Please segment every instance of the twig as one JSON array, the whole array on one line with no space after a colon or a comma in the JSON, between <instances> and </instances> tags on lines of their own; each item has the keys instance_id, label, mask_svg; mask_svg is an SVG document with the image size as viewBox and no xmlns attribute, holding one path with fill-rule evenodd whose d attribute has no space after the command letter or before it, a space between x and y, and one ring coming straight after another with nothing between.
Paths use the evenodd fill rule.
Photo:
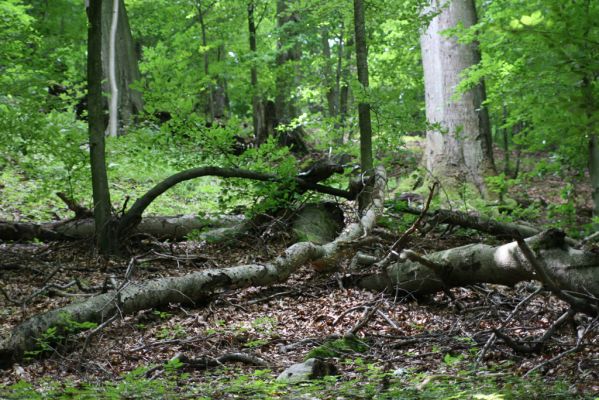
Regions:
<instances>
[{"instance_id":1,"label":"twig","mask_svg":"<svg viewBox=\"0 0 599 400\"><path fill-rule=\"evenodd\" d=\"M374 306L367 308L363 318L350 330L348 332L346 335L355 336L357 332L365 326L372 318L376 313L376 312L380 306L380 302L377 302Z\"/></svg>"},{"instance_id":2,"label":"twig","mask_svg":"<svg viewBox=\"0 0 599 400\"><path fill-rule=\"evenodd\" d=\"M377 309L376 312L377 314L387 321L392 328L399 331L401 330L400 328L395 321L392 320L392 319L379 309Z\"/></svg>"},{"instance_id":3,"label":"twig","mask_svg":"<svg viewBox=\"0 0 599 400\"><path fill-rule=\"evenodd\" d=\"M433 195L438 184L437 182L434 182L433 186L429 188L429 195L425 204L418 217L413 223L400 237L390 248L388 254L382 260L374 265L379 269L385 268L387 266L391 263L393 258L399 256L397 251L403 249L410 235L416 231L419 226L426 215L430 205Z\"/></svg>"},{"instance_id":4,"label":"twig","mask_svg":"<svg viewBox=\"0 0 599 400\"><path fill-rule=\"evenodd\" d=\"M542 290L542 287L538 287L534 292L530 294L516 305L516 306L508 316L502 323L499 329L501 329L514 318L517 313L523 305L527 303ZM483 348L479 354L476 360L475 367L477 368L483 360L490 347L493 345L497 337L496 332L493 332L485 344Z\"/></svg>"},{"instance_id":5,"label":"twig","mask_svg":"<svg viewBox=\"0 0 599 400\"><path fill-rule=\"evenodd\" d=\"M597 322L597 317L583 329L578 331L578 338L575 346L536 366L531 369L522 376L526 377L531 374L535 371L546 366L555 362L561 359L569 354L579 351L582 346L582 341L588 332L593 329Z\"/></svg>"},{"instance_id":6,"label":"twig","mask_svg":"<svg viewBox=\"0 0 599 400\"><path fill-rule=\"evenodd\" d=\"M535 353L540 351L545 342L551 338L557 329L576 313L571 307L555 321L550 328L546 330L542 337L532 343L535 344L524 343L518 342L514 340L509 336L498 329L494 330L494 334L505 342L510 347L517 352L528 353Z\"/></svg>"},{"instance_id":7,"label":"twig","mask_svg":"<svg viewBox=\"0 0 599 400\"><path fill-rule=\"evenodd\" d=\"M91 338L118 318L120 314L116 312L113 316L92 330L87 336L82 349L79 360L77 369L79 369L82 363L88 346L91 340Z\"/></svg>"}]
</instances>

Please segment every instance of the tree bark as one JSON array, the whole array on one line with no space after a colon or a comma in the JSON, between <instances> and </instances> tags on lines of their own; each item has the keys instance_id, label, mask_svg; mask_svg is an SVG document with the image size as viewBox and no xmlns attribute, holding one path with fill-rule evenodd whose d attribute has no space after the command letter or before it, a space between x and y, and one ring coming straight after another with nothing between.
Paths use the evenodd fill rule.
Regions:
<instances>
[{"instance_id":1,"label":"tree bark","mask_svg":"<svg viewBox=\"0 0 599 400\"><path fill-rule=\"evenodd\" d=\"M118 0L118 17L116 31L115 58L115 79L118 92L118 109L119 133L123 134L123 128L133 122L133 118L143 109L142 93L129 87L132 83L140 79L141 75L139 70L137 53L133 39L125 6L123 0ZM113 1L104 1L102 5L102 66L103 76L106 80L103 86L103 92L111 93L111 83L109 78L110 70L110 41L113 10Z\"/></svg>"},{"instance_id":2,"label":"tree bark","mask_svg":"<svg viewBox=\"0 0 599 400\"><path fill-rule=\"evenodd\" d=\"M93 238L95 233L95 223L93 218L84 218L71 220L37 224L33 223L20 223L0 222L0 240L9 241L31 241L35 240L44 241L75 240ZM193 231L210 228L219 229L235 227L243 222L243 217L234 215L208 216L185 215L185 216L164 217L158 216L144 217L131 233L138 234L150 235L159 239L182 240Z\"/></svg>"},{"instance_id":3,"label":"tree bark","mask_svg":"<svg viewBox=\"0 0 599 400\"><path fill-rule=\"evenodd\" d=\"M462 182L469 182L485 197L487 193L483 176L494 173L491 143L490 125L487 111L482 105L485 98L484 88L482 84L461 95L459 99L454 99L455 88L460 81L460 75L465 69L477 64L480 58L475 44L459 44L456 38L443 37L442 32L461 23L467 28L477 22L473 0L458 0L447 2L439 0L431 0L430 11L441 11L431 22L421 39L421 44L424 73L426 99L426 113L428 122L435 125L427 131L425 157L427 170L436 178L440 178L450 186L457 186Z\"/></svg>"},{"instance_id":4,"label":"tree bark","mask_svg":"<svg viewBox=\"0 0 599 400\"><path fill-rule=\"evenodd\" d=\"M256 146L259 146L267 140L269 132L266 130L264 116L264 110L258 88L258 75L256 63L257 47L257 42L256 38L257 34L256 29L254 13L255 9L255 0L250 0L248 4L248 22L249 42L250 52L252 53L252 57L250 69L250 81L252 89L252 117L255 142Z\"/></svg>"},{"instance_id":5,"label":"tree bark","mask_svg":"<svg viewBox=\"0 0 599 400\"><path fill-rule=\"evenodd\" d=\"M56 328L58 335L66 335L74 322L93 322L100 323L112 317L118 312L122 315L131 314L143 309L153 308L172 303L195 303L222 289L255 286L265 286L284 281L301 266L307 263L318 261L319 268L334 267L343 256L348 245L370 231L375 223L377 214L383 209L384 191L387 181L384 169L380 167L376 170L373 202L366 210L359 222L350 225L332 242L322 245L317 245L310 242L302 242L292 245L280 256L268 263L244 265L226 268L205 270L179 277L159 278L140 284L128 284L117 292L113 291L92 297L85 301L68 305L28 319L16 328L10 338L0 343L0 368L6 368L22 358L25 352L36 348L38 339L50 328Z\"/></svg>"},{"instance_id":6,"label":"tree bark","mask_svg":"<svg viewBox=\"0 0 599 400\"><path fill-rule=\"evenodd\" d=\"M531 280L541 280L538 273L522 251L517 242L513 242L496 247L483 244L473 244L438 252L423 256L408 250L403 253L399 262L390 265L382 272L358 278L355 282L358 286L372 290L388 290L415 295L434 293L452 287L483 283L501 284L510 286L522 281ZM577 298L588 301L592 309L598 307L596 303L599 298L599 255L569 247L563 237L557 231L551 230L526 239L528 246L535 250L537 260L543 262L545 275L558 285L559 289Z\"/></svg>"},{"instance_id":7,"label":"tree bark","mask_svg":"<svg viewBox=\"0 0 599 400\"><path fill-rule=\"evenodd\" d=\"M98 251L102 254L110 254L116 252L117 244L111 232L112 223L111 204L105 159L104 116L102 93L102 59L103 17L107 14L103 13L103 2L110 5L110 1L90 0L88 11L89 24L88 37L88 49L87 72L88 90L90 159L92 180L96 242Z\"/></svg>"},{"instance_id":8,"label":"tree bark","mask_svg":"<svg viewBox=\"0 0 599 400\"><path fill-rule=\"evenodd\" d=\"M280 32L277 44L277 52L276 63L277 67L276 78L275 113L276 123L275 127L278 131L280 145L289 147L296 152L303 153L308 150L304 140L305 133L302 126L292 122L300 115L296 106L297 99L294 93L299 85L299 72L297 64L300 60L301 54L301 48L298 37L299 33L298 21L300 17L292 8L297 4L296 0L277 0L277 26Z\"/></svg>"},{"instance_id":9,"label":"tree bark","mask_svg":"<svg viewBox=\"0 0 599 400\"><path fill-rule=\"evenodd\" d=\"M326 83L325 92L327 103L327 109L328 117L332 118L336 118L338 113L338 98L337 83L334 77L332 64L333 60L331 56L331 50L329 42L329 30L326 26L321 29L321 37L323 57L324 61L323 74Z\"/></svg>"},{"instance_id":10,"label":"tree bark","mask_svg":"<svg viewBox=\"0 0 599 400\"><path fill-rule=\"evenodd\" d=\"M368 62L367 60L368 56L366 37L365 16L363 0L354 0L354 19L357 67L358 79L362 87L363 93L358 105L360 133L360 151L362 172L366 174L372 171L373 166L372 149L372 131L370 109L370 103L366 100L369 95L368 89L369 87ZM367 184L360 198L360 209L362 210L370 201L369 197L370 195L371 185Z\"/></svg>"}]
</instances>

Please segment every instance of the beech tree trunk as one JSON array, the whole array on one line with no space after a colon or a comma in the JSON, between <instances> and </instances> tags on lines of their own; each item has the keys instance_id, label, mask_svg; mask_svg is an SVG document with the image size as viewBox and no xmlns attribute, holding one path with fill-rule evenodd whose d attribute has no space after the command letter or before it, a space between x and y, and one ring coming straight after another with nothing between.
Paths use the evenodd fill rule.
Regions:
<instances>
[{"instance_id":1,"label":"beech tree trunk","mask_svg":"<svg viewBox=\"0 0 599 400\"><path fill-rule=\"evenodd\" d=\"M473 244L434 253L424 256L415 256L414 252L408 251L403 254L400 261L386 267L384 271L358 279L358 286L372 290L388 290L415 295L433 293L452 287L483 283L501 284L510 286L522 281L531 280L540 280L537 271L524 255L517 242L512 242L504 245L495 247L483 244ZM536 252L535 256L541 262L548 277L558 285L560 289L582 299L592 297L599 298L599 255L569 247L564 237L556 239L553 231L546 231L525 240L528 246Z\"/></svg>"},{"instance_id":2,"label":"beech tree trunk","mask_svg":"<svg viewBox=\"0 0 599 400\"><path fill-rule=\"evenodd\" d=\"M116 32L115 55L115 82L118 93L118 109L119 133L123 134L123 128L133 122L133 117L143 109L143 102L141 93L129 86L141 77L138 64L138 56L132 36L128 18L123 0L118 0L119 5ZM102 76L106 79L103 85L103 92L111 93L109 74L110 68L110 36L113 12L113 1L105 0L102 4Z\"/></svg>"},{"instance_id":3,"label":"beech tree trunk","mask_svg":"<svg viewBox=\"0 0 599 400\"><path fill-rule=\"evenodd\" d=\"M484 176L494 172L489 119L487 111L482 105L485 98L484 86L482 84L470 90L454 100L455 90L461 79L460 75L465 69L478 63L480 58L476 46L472 44L460 44L455 37L447 37L441 34L446 29L453 28L460 23L467 28L476 22L474 0L455 0L451 1L431 0L430 11L440 11L439 15L434 18L421 38L421 44L425 85L426 115L429 123L439 125L428 130L425 151L426 168L432 175L450 186L456 186L463 182L471 183L485 197L487 193L484 182Z\"/></svg>"}]
</instances>

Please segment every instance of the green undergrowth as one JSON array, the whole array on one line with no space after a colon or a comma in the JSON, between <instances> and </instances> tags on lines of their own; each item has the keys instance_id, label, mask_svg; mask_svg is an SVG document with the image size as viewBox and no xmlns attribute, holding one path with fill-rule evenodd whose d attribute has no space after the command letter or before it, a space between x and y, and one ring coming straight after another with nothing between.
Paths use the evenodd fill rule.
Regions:
<instances>
[{"instance_id":1,"label":"green undergrowth","mask_svg":"<svg viewBox=\"0 0 599 400\"><path fill-rule=\"evenodd\" d=\"M563 382L545 382L539 378L523 379L513 376L483 372L476 374L460 371L452 375L432 375L405 370L387 371L375 365L366 363L360 359L345 362L352 364L354 372L348 377L331 377L293 385L289 385L275 381L276 374L270 370L257 370L247 373L238 370L226 368L211 371L199 381L180 369L180 363L172 362L164 366L164 373L160 379L150 379L146 377L147 368L139 368L114 381L98 382L60 382L45 380L33 384L23 381L0 389L0 397L10 399L131 399L135 398L170 399L192 398L197 399L314 399L482 399L487 400L520 399L593 399L593 396L573 393L571 386Z\"/></svg>"}]
</instances>

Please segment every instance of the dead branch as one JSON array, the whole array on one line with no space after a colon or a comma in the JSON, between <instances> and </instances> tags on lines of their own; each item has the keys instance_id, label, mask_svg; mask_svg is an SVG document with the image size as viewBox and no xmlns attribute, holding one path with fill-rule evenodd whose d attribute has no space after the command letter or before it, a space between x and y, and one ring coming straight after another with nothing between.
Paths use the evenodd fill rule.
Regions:
<instances>
[{"instance_id":1,"label":"dead branch","mask_svg":"<svg viewBox=\"0 0 599 400\"><path fill-rule=\"evenodd\" d=\"M301 266L318 259L323 264L337 266L340 258L344 256L343 245L369 233L375 223L377 214L383 207L384 191L386 184L386 175L383 167L376 169L372 203L365 209L359 222L350 225L332 242L320 246L310 242L297 243L286 249L284 253L272 261L261 264L250 264L218 269L208 269L177 277L158 278L139 284L128 281L121 289L94 296L82 302L72 304L30 318L15 328L11 336L0 343L0 367L6 367L22 357L25 352L36 347L38 337L52 327L62 333L70 322L103 322L118 311L124 315L170 303L181 303L192 304L226 288L237 288L253 286L267 286L284 281Z\"/></svg>"},{"instance_id":2,"label":"dead branch","mask_svg":"<svg viewBox=\"0 0 599 400\"><path fill-rule=\"evenodd\" d=\"M524 374L524 378L528 376L534 372L563 358L569 354L579 351L582 347L582 342L584 338L588 332L594 329L597 324L597 317L583 329L578 329L578 336L577 341L575 346L538 365L534 367Z\"/></svg>"},{"instance_id":3,"label":"dead branch","mask_svg":"<svg viewBox=\"0 0 599 400\"><path fill-rule=\"evenodd\" d=\"M417 219L413 223L400 237L390 248L387 256L377 263L375 265L376 268L384 268L390 264L394 258L398 256L398 251L402 251L405 246L410 235L412 235L421 224L428 210L436 188L438 186L438 182L434 182L434 184L429 189L429 194L426 202L424 207L421 211Z\"/></svg>"}]
</instances>

